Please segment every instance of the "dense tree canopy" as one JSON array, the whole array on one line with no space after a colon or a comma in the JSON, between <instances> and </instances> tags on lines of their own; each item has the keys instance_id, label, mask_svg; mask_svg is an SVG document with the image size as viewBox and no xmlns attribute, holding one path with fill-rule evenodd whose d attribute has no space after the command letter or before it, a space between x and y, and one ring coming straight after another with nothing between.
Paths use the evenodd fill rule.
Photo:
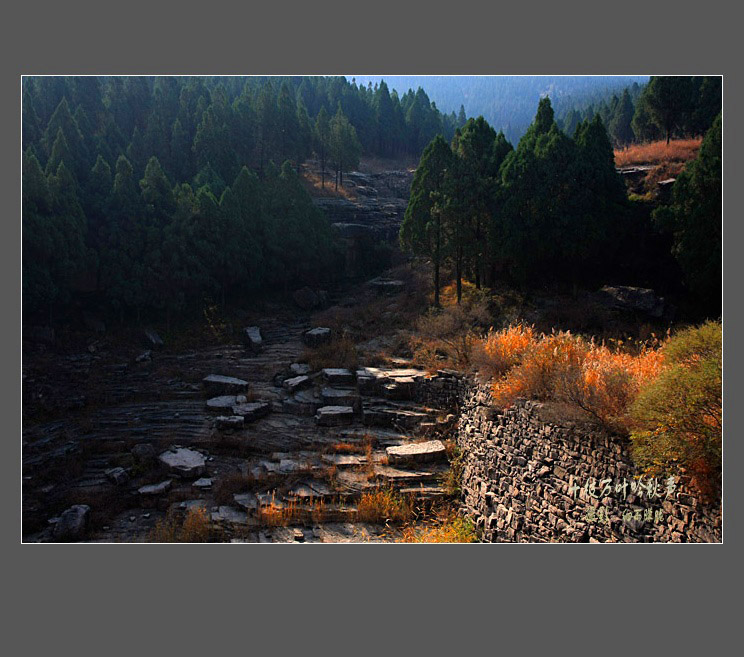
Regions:
<instances>
[{"instance_id":1,"label":"dense tree canopy","mask_svg":"<svg viewBox=\"0 0 744 657\"><path fill-rule=\"evenodd\" d=\"M314 209L294 170L315 151L321 161L324 180L327 163L333 166L339 184L344 173L357 167L362 153L386 156L417 155L436 133L452 136L463 117L441 114L421 89L400 97L383 83L364 87L340 77L239 78L173 77L28 77L23 80L24 307L28 312L47 311L68 299L71 290L95 292L120 311L158 308L171 310L207 296L223 298L228 294L290 284L326 275L335 266L333 242L326 219Z\"/></svg>"}]
</instances>

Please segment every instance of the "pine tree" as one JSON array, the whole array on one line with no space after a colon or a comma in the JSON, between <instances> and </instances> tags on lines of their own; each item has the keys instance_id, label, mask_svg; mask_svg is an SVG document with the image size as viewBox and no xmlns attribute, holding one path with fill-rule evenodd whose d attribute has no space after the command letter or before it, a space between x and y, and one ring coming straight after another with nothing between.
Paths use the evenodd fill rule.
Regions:
<instances>
[{"instance_id":1,"label":"pine tree","mask_svg":"<svg viewBox=\"0 0 744 657\"><path fill-rule=\"evenodd\" d=\"M674 238L673 252L683 270L688 287L698 299L704 309L713 316L717 316L721 311L722 245L722 118L720 113L705 136L697 158L687 165L674 184L671 204L657 209L654 213L655 220L663 227L670 231Z\"/></svg>"},{"instance_id":2,"label":"pine tree","mask_svg":"<svg viewBox=\"0 0 744 657\"><path fill-rule=\"evenodd\" d=\"M433 264L434 304L437 308L440 304L440 272L447 249L443 225L448 203L446 185L447 176L451 174L451 170L454 160L450 147L441 135L437 135L425 149L414 175L409 202L406 209L399 236L401 247L418 255L430 257Z\"/></svg>"},{"instance_id":3,"label":"pine tree","mask_svg":"<svg viewBox=\"0 0 744 657\"><path fill-rule=\"evenodd\" d=\"M631 124L635 110L629 92L625 89L619 102L608 125L609 131L615 144L619 146L624 146L632 142L634 134Z\"/></svg>"},{"instance_id":4,"label":"pine tree","mask_svg":"<svg viewBox=\"0 0 744 657\"><path fill-rule=\"evenodd\" d=\"M317 115L314 128L315 148L321 163L321 174L322 188L324 188L326 165L326 158L330 144L330 125L328 113L323 105Z\"/></svg>"}]
</instances>

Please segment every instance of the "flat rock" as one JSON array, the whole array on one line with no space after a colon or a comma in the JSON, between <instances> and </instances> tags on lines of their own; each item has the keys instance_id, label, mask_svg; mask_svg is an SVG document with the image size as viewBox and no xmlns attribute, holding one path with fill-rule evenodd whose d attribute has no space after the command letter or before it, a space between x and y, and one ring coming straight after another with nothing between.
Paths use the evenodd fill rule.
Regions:
<instances>
[{"instance_id":1,"label":"flat rock","mask_svg":"<svg viewBox=\"0 0 744 657\"><path fill-rule=\"evenodd\" d=\"M354 420L354 409L350 406L324 406L319 408L315 416L317 424L321 426L340 426L352 424Z\"/></svg>"},{"instance_id":2,"label":"flat rock","mask_svg":"<svg viewBox=\"0 0 744 657\"><path fill-rule=\"evenodd\" d=\"M302 416L313 416L317 411L317 409L324 405L322 401L316 397L312 390L302 390L282 401L282 408L285 413Z\"/></svg>"},{"instance_id":3,"label":"flat rock","mask_svg":"<svg viewBox=\"0 0 744 657\"><path fill-rule=\"evenodd\" d=\"M357 411L360 407L360 397L358 392L354 389L344 389L327 387L323 387L321 391L321 398L325 405L351 406Z\"/></svg>"},{"instance_id":4,"label":"flat rock","mask_svg":"<svg viewBox=\"0 0 744 657\"><path fill-rule=\"evenodd\" d=\"M259 353L263 347L263 339L259 327L255 326L251 326L249 327L245 327L242 332L243 342L246 348L255 353Z\"/></svg>"},{"instance_id":5,"label":"flat rock","mask_svg":"<svg viewBox=\"0 0 744 657\"><path fill-rule=\"evenodd\" d=\"M217 392L232 393L243 392L247 390L249 386L249 382L233 377L213 374L203 378L203 383L206 389L211 392Z\"/></svg>"},{"instance_id":6,"label":"flat rock","mask_svg":"<svg viewBox=\"0 0 744 657\"><path fill-rule=\"evenodd\" d=\"M322 370L323 377L330 385L350 385L354 383L354 374L351 370L343 368L326 368Z\"/></svg>"},{"instance_id":7,"label":"flat rock","mask_svg":"<svg viewBox=\"0 0 744 657\"><path fill-rule=\"evenodd\" d=\"M388 458L390 464L402 464L428 462L446 459L446 449L444 444L439 440L417 443L409 443L398 446L388 447L386 451Z\"/></svg>"},{"instance_id":8,"label":"flat rock","mask_svg":"<svg viewBox=\"0 0 744 657\"><path fill-rule=\"evenodd\" d=\"M287 379L283 382L283 386L286 390L290 392L294 392L310 386L312 383L311 379L306 375L302 375Z\"/></svg>"},{"instance_id":9,"label":"flat rock","mask_svg":"<svg viewBox=\"0 0 744 657\"><path fill-rule=\"evenodd\" d=\"M303 342L310 347L317 347L330 342L332 337L332 332L330 328L324 327L316 327L303 333Z\"/></svg>"},{"instance_id":10,"label":"flat rock","mask_svg":"<svg viewBox=\"0 0 744 657\"><path fill-rule=\"evenodd\" d=\"M219 411L230 410L238 404L236 395L223 395L225 396L220 396L209 399L206 403L206 407L210 410Z\"/></svg>"},{"instance_id":11,"label":"flat rock","mask_svg":"<svg viewBox=\"0 0 744 657\"><path fill-rule=\"evenodd\" d=\"M422 410L406 409L374 405L364 408L363 420L365 425L373 426L394 427L398 427L404 429L412 429L430 418L429 414Z\"/></svg>"},{"instance_id":12,"label":"flat rock","mask_svg":"<svg viewBox=\"0 0 744 657\"><path fill-rule=\"evenodd\" d=\"M247 510L254 510L258 508L258 500L254 494L250 493L244 493L242 494L234 494L233 498L236 504L243 508Z\"/></svg>"},{"instance_id":13,"label":"flat rock","mask_svg":"<svg viewBox=\"0 0 744 657\"><path fill-rule=\"evenodd\" d=\"M170 471L182 477L189 478L197 478L202 476L206 472L205 459L204 455L197 451L186 448L176 448L163 452L159 457L159 461Z\"/></svg>"},{"instance_id":14,"label":"flat rock","mask_svg":"<svg viewBox=\"0 0 744 657\"><path fill-rule=\"evenodd\" d=\"M292 363L290 366L290 371L296 376L304 375L308 375L311 371L310 365L303 363Z\"/></svg>"},{"instance_id":15,"label":"flat rock","mask_svg":"<svg viewBox=\"0 0 744 657\"><path fill-rule=\"evenodd\" d=\"M250 402L233 406L232 411L235 416L240 416L246 424L247 423L252 422L264 417L270 413L271 409L271 404L268 402L259 401L261 402Z\"/></svg>"},{"instance_id":16,"label":"flat rock","mask_svg":"<svg viewBox=\"0 0 744 657\"><path fill-rule=\"evenodd\" d=\"M138 491L139 494L145 496L153 496L162 494L170 490L173 481L169 479L164 481L157 484L146 485L139 488Z\"/></svg>"},{"instance_id":17,"label":"flat rock","mask_svg":"<svg viewBox=\"0 0 744 657\"><path fill-rule=\"evenodd\" d=\"M366 457L354 454L325 454L320 458L325 462L340 467L346 467L359 466L366 463Z\"/></svg>"},{"instance_id":18,"label":"flat rock","mask_svg":"<svg viewBox=\"0 0 744 657\"><path fill-rule=\"evenodd\" d=\"M213 483L212 478L200 478L193 482L192 486L199 489L207 489L212 487Z\"/></svg>"},{"instance_id":19,"label":"flat rock","mask_svg":"<svg viewBox=\"0 0 744 657\"><path fill-rule=\"evenodd\" d=\"M219 416L215 418L215 428L224 431L234 431L243 428L245 420L241 415L233 415L231 416Z\"/></svg>"},{"instance_id":20,"label":"flat rock","mask_svg":"<svg viewBox=\"0 0 744 657\"><path fill-rule=\"evenodd\" d=\"M212 513L211 518L213 522L220 522L230 524L245 524L247 521L247 513L245 512L230 506L219 506L218 511Z\"/></svg>"},{"instance_id":21,"label":"flat rock","mask_svg":"<svg viewBox=\"0 0 744 657\"><path fill-rule=\"evenodd\" d=\"M81 539L86 531L90 510L89 505L73 505L62 513L53 527L53 537L59 541L71 541Z\"/></svg>"}]
</instances>

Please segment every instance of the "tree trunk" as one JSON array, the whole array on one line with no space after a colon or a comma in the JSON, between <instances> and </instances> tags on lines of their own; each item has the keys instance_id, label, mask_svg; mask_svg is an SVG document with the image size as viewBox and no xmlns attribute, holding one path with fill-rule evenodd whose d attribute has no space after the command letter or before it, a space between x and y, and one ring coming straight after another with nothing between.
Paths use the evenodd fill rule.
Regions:
<instances>
[{"instance_id":1,"label":"tree trunk","mask_svg":"<svg viewBox=\"0 0 744 657\"><path fill-rule=\"evenodd\" d=\"M321 173L322 189L324 189L325 175L325 154L323 149L321 149Z\"/></svg>"},{"instance_id":2,"label":"tree trunk","mask_svg":"<svg viewBox=\"0 0 744 657\"><path fill-rule=\"evenodd\" d=\"M460 305L462 298L462 248L458 247L457 251L456 260L456 278L457 300L457 304Z\"/></svg>"}]
</instances>

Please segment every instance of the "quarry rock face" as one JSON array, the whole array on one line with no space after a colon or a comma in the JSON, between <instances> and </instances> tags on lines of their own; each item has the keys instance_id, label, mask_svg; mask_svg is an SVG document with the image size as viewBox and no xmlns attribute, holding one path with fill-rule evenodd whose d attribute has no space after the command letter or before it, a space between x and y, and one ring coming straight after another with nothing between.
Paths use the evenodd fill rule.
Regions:
<instances>
[{"instance_id":1,"label":"quarry rock face","mask_svg":"<svg viewBox=\"0 0 744 657\"><path fill-rule=\"evenodd\" d=\"M185 478L196 478L200 477L206 473L205 459L204 455L197 451L181 447L176 448L172 448L160 454L159 461L172 473Z\"/></svg>"},{"instance_id":2,"label":"quarry rock face","mask_svg":"<svg viewBox=\"0 0 744 657\"><path fill-rule=\"evenodd\" d=\"M89 505L74 505L63 512L55 524L53 531L53 536L55 540L62 541L71 541L78 540L83 537L86 529L90 511Z\"/></svg>"}]
</instances>

